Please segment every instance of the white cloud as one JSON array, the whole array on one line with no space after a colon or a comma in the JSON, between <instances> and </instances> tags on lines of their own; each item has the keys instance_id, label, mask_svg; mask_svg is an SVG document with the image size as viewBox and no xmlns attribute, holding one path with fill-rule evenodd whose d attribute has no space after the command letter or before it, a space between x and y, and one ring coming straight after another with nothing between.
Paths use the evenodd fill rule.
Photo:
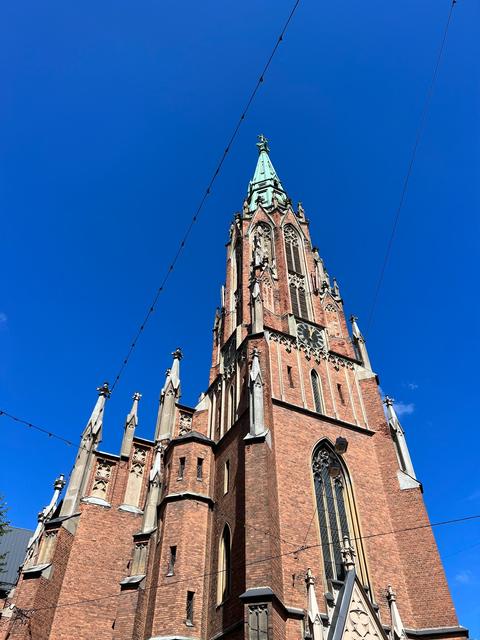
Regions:
<instances>
[{"instance_id":1,"label":"white cloud","mask_svg":"<svg viewBox=\"0 0 480 640\"><path fill-rule=\"evenodd\" d=\"M474 500L472 501L480 500L480 489L474 490L471 494L466 497L466 500Z\"/></svg>"},{"instance_id":2,"label":"white cloud","mask_svg":"<svg viewBox=\"0 0 480 640\"><path fill-rule=\"evenodd\" d=\"M472 580L472 572L469 570L463 570L461 571L455 575L454 579L457 583L464 584L469 584Z\"/></svg>"},{"instance_id":3,"label":"white cloud","mask_svg":"<svg viewBox=\"0 0 480 640\"><path fill-rule=\"evenodd\" d=\"M399 402L395 402L394 407L396 412L399 417L403 415L408 415L413 413L415 409L415 407L414 403L405 403L401 401L397 401Z\"/></svg>"},{"instance_id":4,"label":"white cloud","mask_svg":"<svg viewBox=\"0 0 480 640\"><path fill-rule=\"evenodd\" d=\"M0 312L0 328L4 327L7 323L7 317L6 313L2 312Z\"/></svg>"},{"instance_id":5,"label":"white cloud","mask_svg":"<svg viewBox=\"0 0 480 640\"><path fill-rule=\"evenodd\" d=\"M411 382L409 382L408 384L407 382L407 386L411 391L418 389L419 385L415 383Z\"/></svg>"}]
</instances>

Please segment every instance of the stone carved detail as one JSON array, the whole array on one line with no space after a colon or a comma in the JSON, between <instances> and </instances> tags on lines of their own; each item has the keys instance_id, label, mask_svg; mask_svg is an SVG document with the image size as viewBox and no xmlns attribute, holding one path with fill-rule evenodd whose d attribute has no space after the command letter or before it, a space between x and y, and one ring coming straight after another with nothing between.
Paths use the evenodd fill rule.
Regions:
<instances>
[{"instance_id":1,"label":"stone carved detail","mask_svg":"<svg viewBox=\"0 0 480 640\"><path fill-rule=\"evenodd\" d=\"M225 346L223 352L223 359L224 379L228 380L235 373L236 357L236 337L235 332Z\"/></svg>"},{"instance_id":2,"label":"stone carved detail","mask_svg":"<svg viewBox=\"0 0 480 640\"><path fill-rule=\"evenodd\" d=\"M269 339L284 346L286 351L289 353L294 349L298 349L304 352L305 356L308 360L312 358L319 364L323 360L332 364L337 371L341 368L354 369L353 363L343 357L330 353L325 349L316 349L296 340L294 337L270 331L269 334Z\"/></svg>"},{"instance_id":3,"label":"stone carved detail","mask_svg":"<svg viewBox=\"0 0 480 640\"><path fill-rule=\"evenodd\" d=\"M184 435L192 430L192 415L188 413L182 412L180 413L179 428L179 435Z\"/></svg>"},{"instance_id":4,"label":"stone carved detail","mask_svg":"<svg viewBox=\"0 0 480 640\"><path fill-rule=\"evenodd\" d=\"M286 351L289 353L294 349L298 349L298 345L296 339L292 336L287 335L278 333L273 331L269 332L269 339L274 342L276 342L284 346Z\"/></svg>"},{"instance_id":5,"label":"stone carved detail","mask_svg":"<svg viewBox=\"0 0 480 640\"><path fill-rule=\"evenodd\" d=\"M107 485L108 483L104 480L100 479L96 479L94 482L93 486L92 495L98 497L102 497L102 498L106 495Z\"/></svg>"},{"instance_id":6,"label":"stone carved detail","mask_svg":"<svg viewBox=\"0 0 480 640\"><path fill-rule=\"evenodd\" d=\"M92 489L92 496L101 498L105 498L107 491L108 483L110 479L112 470L113 463L102 459L98 461Z\"/></svg>"},{"instance_id":7,"label":"stone carved detail","mask_svg":"<svg viewBox=\"0 0 480 640\"><path fill-rule=\"evenodd\" d=\"M305 278L302 276L295 273L289 273L288 276L288 283L303 291L305 291Z\"/></svg>"},{"instance_id":8,"label":"stone carved detail","mask_svg":"<svg viewBox=\"0 0 480 640\"><path fill-rule=\"evenodd\" d=\"M273 248L271 230L270 226L264 222L259 222L256 226L254 231L253 246L253 266L263 266L265 263L271 266L273 263Z\"/></svg>"},{"instance_id":9,"label":"stone carved detail","mask_svg":"<svg viewBox=\"0 0 480 640\"><path fill-rule=\"evenodd\" d=\"M99 460L96 473L96 477L98 478L102 478L107 480L109 479L111 475L111 471L112 463L109 462L104 460Z\"/></svg>"},{"instance_id":10,"label":"stone carved detail","mask_svg":"<svg viewBox=\"0 0 480 640\"><path fill-rule=\"evenodd\" d=\"M332 303L329 303L324 307L325 311L334 312L338 311L337 307Z\"/></svg>"},{"instance_id":11,"label":"stone carved detail","mask_svg":"<svg viewBox=\"0 0 480 640\"><path fill-rule=\"evenodd\" d=\"M299 246L299 238L298 234L295 229L292 225L286 225L284 229L284 233L285 241L295 246Z\"/></svg>"},{"instance_id":12,"label":"stone carved detail","mask_svg":"<svg viewBox=\"0 0 480 640\"><path fill-rule=\"evenodd\" d=\"M135 446L134 451L132 458L132 463L130 471L132 473L137 477L141 477L143 474L146 461L147 453L146 449L141 447Z\"/></svg>"},{"instance_id":13,"label":"stone carved detail","mask_svg":"<svg viewBox=\"0 0 480 640\"><path fill-rule=\"evenodd\" d=\"M347 640L381 640L382 637L379 631L378 624L373 618L357 586L355 586L348 614L343 637Z\"/></svg>"}]
</instances>

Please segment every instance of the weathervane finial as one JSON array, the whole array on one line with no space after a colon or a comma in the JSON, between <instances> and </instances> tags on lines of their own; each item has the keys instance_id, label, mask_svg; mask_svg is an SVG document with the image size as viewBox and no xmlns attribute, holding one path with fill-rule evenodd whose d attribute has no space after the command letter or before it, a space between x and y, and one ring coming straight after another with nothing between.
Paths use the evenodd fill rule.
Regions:
<instances>
[{"instance_id":1,"label":"weathervane finial","mask_svg":"<svg viewBox=\"0 0 480 640\"><path fill-rule=\"evenodd\" d=\"M256 146L257 146L260 154L263 151L269 153L268 141L266 137L262 134L258 135L258 137L259 141Z\"/></svg>"}]
</instances>

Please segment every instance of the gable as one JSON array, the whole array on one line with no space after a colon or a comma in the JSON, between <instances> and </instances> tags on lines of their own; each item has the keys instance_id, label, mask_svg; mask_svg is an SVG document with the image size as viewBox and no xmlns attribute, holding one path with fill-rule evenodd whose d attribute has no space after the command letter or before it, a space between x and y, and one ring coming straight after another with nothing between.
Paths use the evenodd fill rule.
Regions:
<instances>
[{"instance_id":1,"label":"gable","mask_svg":"<svg viewBox=\"0 0 480 640\"><path fill-rule=\"evenodd\" d=\"M371 608L364 591L360 587L356 580L353 590L350 604L342 637L345 640L383 640L385 634L377 615Z\"/></svg>"},{"instance_id":2,"label":"gable","mask_svg":"<svg viewBox=\"0 0 480 640\"><path fill-rule=\"evenodd\" d=\"M370 602L366 593L356 575L355 569L349 571L343 586L338 595L335 606L328 640L388 640L378 616Z\"/></svg>"}]
</instances>

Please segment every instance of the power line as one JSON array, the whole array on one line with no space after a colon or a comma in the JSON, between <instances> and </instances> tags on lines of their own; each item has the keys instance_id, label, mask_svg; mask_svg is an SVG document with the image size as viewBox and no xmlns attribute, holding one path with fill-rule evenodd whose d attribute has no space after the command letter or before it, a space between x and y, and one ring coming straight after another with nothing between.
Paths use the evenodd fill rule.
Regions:
<instances>
[{"instance_id":1,"label":"power line","mask_svg":"<svg viewBox=\"0 0 480 640\"><path fill-rule=\"evenodd\" d=\"M73 442L58 434L51 430L48 430L33 423L23 419L0 408L0 417L2 416L6 417L19 424L21 424L29 428L45 434L50 438L58 440L62 442L68 446L72 446L75 444ZM104 410L101 408L99 414L92 426L93 429L101 417ZM78 449L83 449L87 450L88 448L81 444L78 445Z\"/></svg>"},{"instance_id":2,"label":"power line","mask_svg":"<svg viewBox=\"0 0 480 640\"><path fill-rule=\"evenodd\" d=\"M366 335L370 330L379 295L384 278L386 269L391 253L396 232L401 212L403 207L419 144L425 127L427 115L436 81L441 60L445 46L453 12L457 0L452 0L439 51L437 57L433 73L423 106L417 131L402 189L400 199L394 217L393 225L380 273L376 286L367 324Z\"/></svg>"},{"instance_id":3,"label":"power line","mask_svg":"<svg viewBox=\"0 0 480 640\"><path fill-rule=\"evenodd\" d=\"M300 0L296 0L256 83L236 124L205 191L179 244L173 259L169 266L141 323L132 341L112 384L111 391L113 392L116 387L144 329L155 309L157 302L179 259L194 226L197 221L222 167L241 126L262 83L280 44L283 40L288 27L298 7Z\"/></svg>"},{"instance_id":4,"label":"power line","mask_svg":"<svg viewBox=\"0 0 480 640\"><path fill-rule=\"evenodd\" d=\"M480 519L480 514L431 523L382 532L351 538L351 542L369 539L377 537L435 527L442 526ZM96 598L84 599L73 602L29 609L19 609L25 613L30 614L45 610L49 610L97 602L123 596L125 591ZM246 563L244 566L251 566L289 555L295 555L304 551L334 544L333 542L304 545L296 549L273 555ZM225 570L206 572L185 578L181 578L167 583L163 586L169 586L224 573ZM143 590L146 592L157 587L159 585L153 585Z\"/></svg>"},{"instance_id":5,"label":"power line","mask_svg":"<svg viewBox=\"0 0 480 640\"><path fill-rule=\"evenodd\" d=\"M157 289L154 297L145 315L115 376L110 390L111 394L116 387L149 320L155 309L159 298L184 249L193 228L198 219L229 152L246 117L256 95L261 85L265 80L265 76L282 41L300 3L300 0L296 0L254 87L244 107L210 180L204 193L177 248L175 255ZM19 423L43 433L52 438L62 441L69 446L72 446L72 442L66 438L0 409L0 416L3 415Z\"/></svg>"},{"instance_id":6,"label":"power line","mask_svg":"<svg viewBox=\"0 0 480 640\"><path fill-rule=\"evenodd\" d=\"M48 435L48 437L56 439L60 441L69 446L73 446L73 442L59 435L52 431L43 428L33 423L20 418L0 408L0 416L4 416L16 422L24 425L27 427Z\"/></svg>"}]
</instances>

